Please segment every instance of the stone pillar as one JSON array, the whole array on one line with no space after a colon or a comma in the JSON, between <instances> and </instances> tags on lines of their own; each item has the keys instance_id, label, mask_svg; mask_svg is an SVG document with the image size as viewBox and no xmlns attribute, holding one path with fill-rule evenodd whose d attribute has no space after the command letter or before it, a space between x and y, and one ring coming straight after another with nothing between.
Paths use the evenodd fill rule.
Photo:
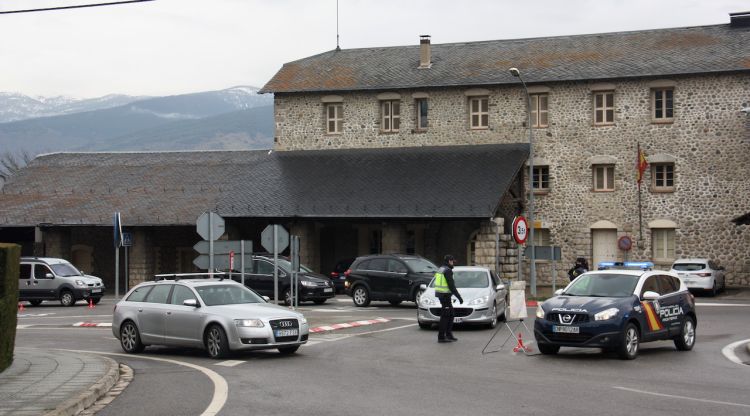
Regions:
<instances>
[{"instance_id":1,"label":"stone pillar","mask_svg":"<svg viewBox=\"0 0 750 416\"><path fill-rule=\"evenodd\" d=\"M129 254L129 262L130 288L142 282L152 280L155 270L153 243L150 230L143 228L136 228L131 231L133 234L133 245L130 249ZM125 280L123 252L120 253L120 281L121 289L124 288L124 278Z\"/></svg>"},{"instance_id":2,"label":"stone pillar","mask_svg":"<svg viewBox=\"0 0 750 416\"><path fill-rule=\"evenodd\" d=\"M297 235L300 239L300 263L305 265L316 271L320 271L320 255L319 244L320 238L319 231L313 222L305 222L303 223L295 223L290 226L290 235Z\"/></svg>"},{"instance_id":3,"label":"stone pillar","mask_svg":"<svg viewBox=\"0 0 750 416\"><path fill-rule=\"evenodd\" d=\"M406 253L406 228L401 224L385 224L382 228L382 250L384 254L402 253Z\"/></svg>"},{"instance_id":4,"label":"stone pillar","mask_svg":"<svg viewBox=\"0 0 750 416\"><path fill-rule=\"evenodd\" d=\"M480 232L476 235L475 250L475 264L495 270L501 278L508 279L515 279L517 276L518 264L516 256L516 250L510 248L514 243L511 235L503 234L504 226L504 218L499 217L489 221L483 221L480 226ZM496 270L497 264L499 262L499 270Z\"/></svg>"},{"instance_id":5,"label":"stone pillar","mask_svg":"<svg viewBox=\"0 0 750 416\"><path fill-rule=\"evenodd\" d=\"M43 256L50 257L69 259L71 252L70 239L70 230L65 228L47 228L43 230L44 252Z\"/></svg>"}]
</instances>

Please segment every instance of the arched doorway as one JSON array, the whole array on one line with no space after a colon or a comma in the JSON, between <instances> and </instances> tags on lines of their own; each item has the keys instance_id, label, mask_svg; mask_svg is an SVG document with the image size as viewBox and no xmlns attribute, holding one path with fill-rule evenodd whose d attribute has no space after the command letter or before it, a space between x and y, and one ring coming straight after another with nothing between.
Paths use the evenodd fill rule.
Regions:
<instances>
[{"instance_id":1,"label":"arched doorway","mask_svg":"<svg viewBox=\"0 0 750 416\"><path fill-rule=\"evenodd\" d=\"M599 262L606 261L618 261L617 232L617 225L609 221L601 220L590 226L592 239L592 262L589 267L595 270Z\"/></svg>"}]
</instances>

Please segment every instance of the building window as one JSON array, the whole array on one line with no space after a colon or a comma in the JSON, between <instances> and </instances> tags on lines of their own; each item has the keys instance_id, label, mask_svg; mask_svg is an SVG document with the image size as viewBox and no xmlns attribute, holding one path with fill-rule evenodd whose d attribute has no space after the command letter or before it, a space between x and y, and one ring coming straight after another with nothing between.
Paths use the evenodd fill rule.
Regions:
<instances>
[{"instance_id":1,"label":"building window","mask_svg":"<svg viewBox=\"0 0 750 416\"><path fill-rule=\"evenodd\" d=\"M420 99L416 99L416 130L426 130L428 127L428 102L426 98L422 98Z\"/></svg>"},{"instance_id":2,"label":"building window","mask_svg":"<svg viewBox=\"0 0 750 416\"><path fill-rule=\"evenodd\" d=\"M400 101L394 100L381 101L381 132L398 132L400 127Z\"/></svg>"},{"instance_id":3,"label":"building window","mask_svg":"<svg viewBox=\"0 0 750 416\"><path fill-rule=\"evenodd\" d=\"M471 129L487 129L489 116L488 113L488 97L473 97L469 99L470 113L470 125Z\"/></svg>"},{"instance_id":4,"label":"building window","mask_svg":"<svg viewBox=\"0 0 750 416\"><path fill-rule=\"evenodd\" d=\"M664 163L660 164L651 164L652 186L652 190L658 192L674 192L674 164L668 163Z\"/></svg>"},{"instance_id":5,"label":"building window","mask_svg":"<svg viewBox=\"0 0 750 416\"><path fill-rule=\"evenodd\" d=\"M341 134L343 131L343 103L330 103L325 105L326 111L326 134Z\"/></svg>"},{"instance_id":6,"label":"building window","mask_svg":"<svg viewBox=\"0 0 750 416\"><path fill-rule=\"evenodd\" d=\"M531 104L531 117L532 127L537 128L541 128L548 127L548 94L530 94Z\"/></svg>"},{"instance_id":7,"label":"building window","mask_svg":"<svg viewBox=\"0 0 750 416\"><path fill-rule=\"evenodd\" d=\"M549 166L533 166L533 179L532 186L535 191L549 191Z\"/></svg>"},{"instance_id":8,"label":"building window","mask_svg":"<svg viewBox=\"0 0 750 416\"><path fill-rule=\"evenodd\" d=\"M611 91L594 92L594 125L608 125L614 123L614 92Z\"/></svg>"},{"instance_id":9,"label":"building window","mask_svg":"<svg viewBox=\"0 0 750 416\"><path fill-rule=\"evenodd\" d=\"M658 122L673 122L673 89L669 88L665 88L663 89L656 89L652 90L652 95L653 121Z\"/></svg>"},{"instance_id":10,"label":"building window","mask_svg":"<svg viewBox=\"0 0 750 416\"><path fill-rule=\"evenodd\" d=\"M658 229L652 229L652 242L653 258L654 262L669 263L675 259L675 230L668 228L660 228Z\"/></svg>"},{"instance_id":11,"label":"building window","mask_svg":"<svg viewBox=\"0 0 750 416\"><path fill-rule=\"evenodd\" d=\"M614 191L614 165L593 165L593 175L594 191L600 192L601 191Z\"/></svg>"}]
</instances>

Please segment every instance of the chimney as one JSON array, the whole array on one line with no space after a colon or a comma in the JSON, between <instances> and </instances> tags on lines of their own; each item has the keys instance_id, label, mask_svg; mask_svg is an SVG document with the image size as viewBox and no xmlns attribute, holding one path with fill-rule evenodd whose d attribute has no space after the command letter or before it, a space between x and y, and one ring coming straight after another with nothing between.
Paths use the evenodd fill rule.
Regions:
<instances>
[{"instance_id":1,"label":"chimney","mask_svg":"<svg viewBox=\"0 0 750 416\"><path fill-rule=\"evenodd\" d=\"M420 63L419 68L422 69L431 68L431 56L430 35L420 35Z\"/></svg>"},{"instance_id":2,"label":"chimney","mask_svg":"<svg viewBox=\"0 0 750 416\"><path fill-rule=\"evenodd\" d=\"M746 27L750 26L750 11L746 12L730 13L730 27Z\"/></svg>"}]
</instances>

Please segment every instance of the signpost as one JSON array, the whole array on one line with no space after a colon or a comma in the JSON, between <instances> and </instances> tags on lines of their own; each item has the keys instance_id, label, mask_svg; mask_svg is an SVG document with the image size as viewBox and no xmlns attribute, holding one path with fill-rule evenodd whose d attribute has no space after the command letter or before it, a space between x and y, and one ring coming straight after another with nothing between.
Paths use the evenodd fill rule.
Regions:
<instances>
[{"instance_id":1,"label":"signpost","mask_svg":"<svg viewBox=\"0 0 750 416\"><path fill-rule=\"evenodd\" d=\"M214 212L205 212L200 215L196 222L196 231L200 236L209 242L209 273L213 273L215 269L213 262L213 247L214 241L221 237L225 231L225 222L223 218Z\"/></svg>"},{"instance_id":2,"label":"signpost","mask_svg":"<svg viewBox=\"0 0 750 416\"><path fill-rule=\"evenodd\" d=\"M517 253L518 261L517 280L521 281L521 270L522 266L520 245L524 244L526 242L528 233L528 225L525 217L521 216L516 216L513 221L512 228L512 234L519 247L518 246Z\"/></svg>"},{"instance_id":3,"label":"signpost","mask_svg":"<svg viewBox=\"0 0 750 416\"><path fill-rule=\"evenodd\" d=\"M261 238L261 243L263 247L274 255L274 303L278 305L278 253L286 249L289 243L289 234L281 225L275 224L270 224L262 231Z\"/></svg>"},{"instance_id":4,"label":"signpost","mask_svg":"<svg viewBox=\"0 0 750 416\"><path fill-rule=\"evenodd\" d=\"M122 235L122 229L120 212L115 212L113 219L114 238L115 258L115 301L119 301L119 254L120 248L123 244Z\"/></svg>"},{"instance_id":5,"label":"signpost","mask_svg":"<svg viewBox=\"0 0 750 416\"><path fill-rule=\"evenodd\" d=\"M213 246L214 256L214 267L217 269L230 270L237 270L236 267L239 259L239 268L241 276L241 281L244 286L245 260L251 265L252 257L253 244L251 240L219 240L214 242ZM211 266L210 253L210 241L200 241L192 247L200 254L193 261L194 265L199 268L208 270ZM233 253L234 261L230 262Z\"/></svg>"},{"instance_id":6,"label":"signpost","mask_svg":"<svg viewBox=\"0 0 750 416\"><path fill-rule=\"evenodd\" d=\"M125 271L125 291L127 292L129 289L129 260L128 262L129 247L133 245L133 237L131 232L122 232L122 239L123 245L125 249L125 257L124 261Z\"/></svg>"}]
</instances>

